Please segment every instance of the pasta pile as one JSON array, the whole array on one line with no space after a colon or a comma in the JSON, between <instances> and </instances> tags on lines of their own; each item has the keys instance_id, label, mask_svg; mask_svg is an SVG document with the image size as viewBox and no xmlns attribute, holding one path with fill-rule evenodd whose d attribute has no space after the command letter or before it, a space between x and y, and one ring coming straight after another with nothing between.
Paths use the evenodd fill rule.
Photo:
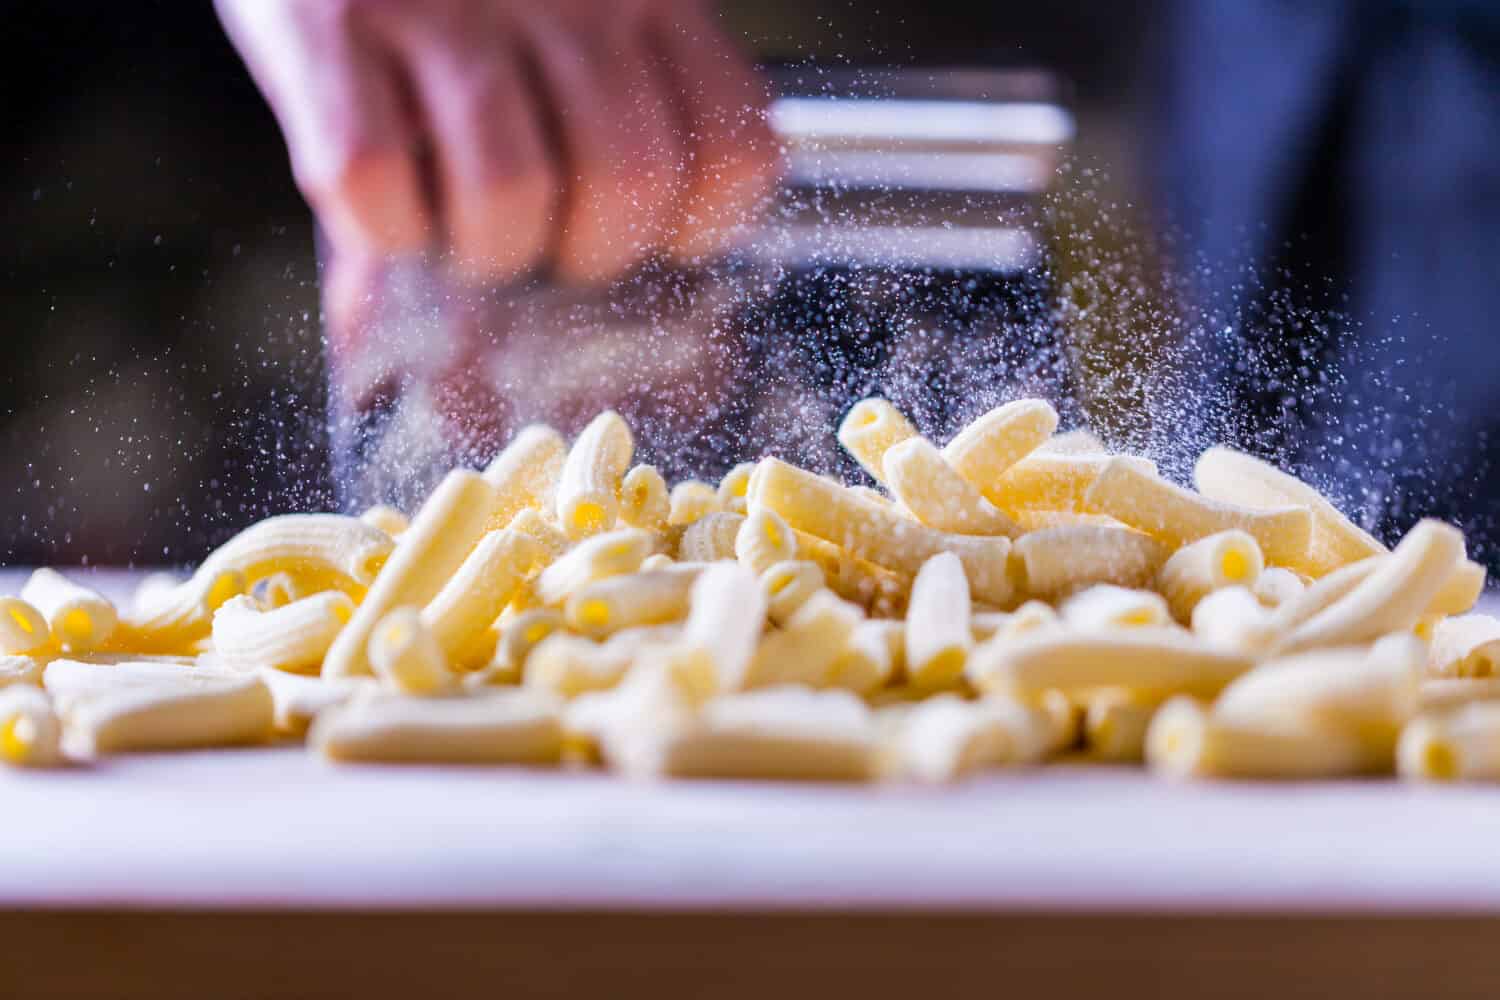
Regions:
<instances>
[{"instance_id":1,"label":"pasta pile","mask_svg":"<svg viewBox=\"0 0 1500 1000\"><path fill-rule=\"evenodd\" d=\"M1057 413L1043 400L1016 400L987 413L941 447L925 439L889 401L867 398L846 415L837 436L879 487L848 486L770 457L734 468L722 481L667 484L653 466L635 464L632 431L616 412L599 414L571 444L547 426L526 427L483 471L452 470L412 518L382 506L357 517L322 514L275 516L232 538L186 579L148 577L126 609L50 569L37 570L17 597L0 598L0 758L14 765L58 765L128 751L235 745L296 737L329 761L602 765L633 776L946 781L984 769L1066 760L1141 762L1163 775L1199 778L1308 778L1390 773L1435 780L1500 778L1500 620L1471 612L1486 578L1453 527L1424 519L1389 551L1299 480L1223 446L1201 455L1190 490L1162 478L1148 459L1111 454L1088 432L1057 433Z\"/></svg>"}]
</instances>

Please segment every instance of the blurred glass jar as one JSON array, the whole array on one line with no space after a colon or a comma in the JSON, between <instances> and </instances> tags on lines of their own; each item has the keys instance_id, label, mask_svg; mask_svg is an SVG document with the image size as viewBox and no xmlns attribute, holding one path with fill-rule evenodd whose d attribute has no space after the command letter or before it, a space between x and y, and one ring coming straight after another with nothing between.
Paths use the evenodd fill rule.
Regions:
<instances>
[{"instance_id":1,"label":"blurred glass jar","mask_svg":"<svg viewBox=\"0 0 1500 1000\"><path fill-rule=\"evenodd\" d=\"M1006 399L1041 394L1067 407L1071 396L1064 349L1053 330L1042 205L1074 128L1050 75L1032 72L961 70L838 70L804 67L773 70L772 124L785 146L786 175L762 222L722 258L691 268L650 263L607 291L566 288L542 282L483 289L455 287L436 264L410 262L388 266L361 322L358 346L331 350L333 449L337 482L347 507L385 501L410 509L445 470L456 464L482 465L524 423L543 420L571 433L601 408L617 408L637 431L638 461L653 462L668 475L716 477L736 462L772 452L823 471L858 474L832 438L838 420L853 401L877 393L895 401L925 433L941 440L965 421Z\"/></svg>"}]
</instances>

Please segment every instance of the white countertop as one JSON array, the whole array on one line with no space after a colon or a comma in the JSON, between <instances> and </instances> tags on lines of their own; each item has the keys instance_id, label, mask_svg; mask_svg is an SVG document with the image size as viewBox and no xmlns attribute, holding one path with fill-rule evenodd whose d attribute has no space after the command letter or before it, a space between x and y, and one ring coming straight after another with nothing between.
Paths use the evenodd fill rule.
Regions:
<instances>
[{"instance_id":1,"label":"white countertop","mask_svg":"<svg viewBox=\"0 0 1500 1000\"><path fill-rule=\"evenodd\" d=\"M1500 787L1414 787L1387 780L1305 784L1173 785L1131 770L1076 765L996 774L953 787L834 787L707 782L643 785L596 773L329 764L291 748L129 756L65 772L0 771L0 908L22 905L713 907L717 908L893 906L1027 910L1261 910L1500 911ZM13 575L0 570L0 593L12 589Z\"/></svg>"}]
</instances>

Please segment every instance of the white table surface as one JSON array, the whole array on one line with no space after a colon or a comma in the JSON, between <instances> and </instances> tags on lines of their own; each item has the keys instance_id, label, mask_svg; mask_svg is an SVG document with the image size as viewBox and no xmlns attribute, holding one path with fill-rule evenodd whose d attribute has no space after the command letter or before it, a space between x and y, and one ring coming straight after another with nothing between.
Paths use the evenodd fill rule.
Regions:
<instances>
[{"instance_id":1,"label":"white table surface","mask_svg":"<svg viewBox=\"0 0 1500 1000\"><path fill-rule=\"evenodd\" d=\"M596 773L329 764L290 747L123 757L64 772L0 771L0 908L24 905L680 907L757 908L911 907L1086 911L1500 911L1500 787L1417 787L1386 780L1305 784L1174 785L1128 769L1070 766L988 776L951 788L806 786L713 782L643 785ZM0 594L14 588L15 576L0 570Z\"/></svg>"}]
</instances>

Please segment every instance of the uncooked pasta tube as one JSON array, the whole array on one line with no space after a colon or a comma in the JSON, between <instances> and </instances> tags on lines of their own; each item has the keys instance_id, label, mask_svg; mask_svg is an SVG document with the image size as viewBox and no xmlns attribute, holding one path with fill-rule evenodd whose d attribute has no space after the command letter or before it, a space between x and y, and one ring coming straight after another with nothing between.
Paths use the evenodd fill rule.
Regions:
<instances>
[{"instance_id":1,"label":"uncooked pasta tube","mask_svg":"<svg viewBox=\"0 0 1500 1000\"><path fill-rule=\"evenodd\" d=\"M1068 454L1039 450L1015 464L996 482L989 496L998 507L1014 515L1027 511L1082 513L1087 492L1110 462L1122 462L1135 467L1142 475L1155 476L1155 464L1144 458L1098 454Z\"/></svg>"},{"instance_id":2,"label":"uncooked pasta tube","mask_svg":"<svg viewBox=\"0 0 1500 1000\"><path fill-rule=\"evenodd\" d=\"M685 526L709 514L720 510L716 486L699 480L686 480L676 484L670 492L668 524L674 526Z\"/></svg>"},{"instance_id":3,"label":"uncooked pasta tube","mask_svg":"<svg viewBox=\"0 0 1500 1000\"><path fill-rule=\"evenodd\" d=\"M842 688L861 694L869 693L887 684L895 674L895 658L892 652L892 639L890 628L897 623L883 621L866 620L856 624L843 650L830 667L824 681L826 686Z\"/></svg>"},{"instance_id":4,"label":"uncooked pasta tube","mask_svg":"<svg viewBox=\"0 0 1500 1000\"><path fill-rule=\"evenodd\" d=\"M609 577L635 572L651 550L653 543L652 535L637 529L624 529L593 537L579 544L546 568L536 580L535 589L538 599L546 606L560 606L574 593L589 583Z\"/></svg>"},{"instance_id":5,"label":"uncooked pasta tube","mask_svg":"<svg viewBox=\"0 0 1500 1000\"><path fill-rule=\"evenodd\" d=\"M755 649L740 680L728 674L722 687L726 690L769 687L790 684L803 684L815 687L826 685L833 669L846 650L855 629L862 620L862 615L856 607L825 591L815 595L798 610L782 629L767 634Z\"/></svg>"},{"instance_id":6,"label":"uncooked pasta tube","mask_svg":"<svg viewBox=\"0 0 1500 1000\"><path fill-rule=\"evenodd\" d=\"M1149 536L1131 529L1088 525L1079 525L1046 529L1025 534L1015 542L1011 557L1011 572L1018 588L1027 595L1054 602L1076 591L1098 584L1106 584L1135 589L1144 588L1152 582L1166 556L1164 548Z\"/></svg>"},{"instance_id":7,"label":"uncooked pasta tube","mask_svg":"<svg viewBox=\"0 0 1500 1000\"><path fill-rule=\"evenodd\" d=\"M1034 709L1003 700L966 701L952 695L941 695L914 706L901 721L898 731L898 766L902 775L928 782L947 782L984 769L1028 764L1042 760L1051 742L1050 723Z\"/></svg>"},{"instance_id":8,"label":"uncooked pasta tube","mask_svg":"<svg viewBox=\"0 0 1500 1000\"><path fill-rule=\"evenodd\" d=\"M807 600L824 588L825 580L823 572L816 563L801 560L777 563L769 567L758 578L767 607L767 614L771 621L778 625L784 625Z\"/></svg>"},{"instance_id":9,"label":"uncooked pasta tube","mask_svg":"<svg viewBox=\"0 0 1500 1000\"><path fill-rule=\"evenodd\" d=\"M688 615L692 588L702 570L698 564L681 564L662 569L612 577L585 585L570 596L565 607L565 619L572 630L594 638L602 638L626 628L679 621Z\"/></svg>"},{"instance_id":10,"label":"uncooked pasta tube","mask_svg":"<svg viewBox=\"0 0 1500 1000\"><path fill-rule=\"evenodd\" d=\"M962 675L969 651L973 644L970 622L971 605L968 583L960 560L952 553L940 553L925 562L914 582L907 617L905 662L908 682L922 689L940 689L952 686Z\"/></svg>"},{"instance_id":11,"label":"uncooked pasta tube","mask_svg":"<svg viewBox=\"0 0 1500 1000\"><path fill-rule=\"evenodd\" d=\"M376 676L392 689L411 695L429 695L446 693L454 687L456 680L441 645L416 608L405 607L392 610L377 626L371 636L369 655Z\"/></svg>"},{"instance_id":12,"label":"uncooked pasta tube","mask_svg":"<svg viewBox=\"0 0 1500 1000\"><path fill-rule=\"evenodd\" d=\"M735 547L738 535L746 519L744 514L725 511L708 514L689 525L683 532L678 549L678 558L683 561L706 562L736 558Z\"/></svg>"},{"instance_id":13,"label":"uncooked pasta tube","mask_svg":"<svg viewBox=\"0 0 1500 1000\"><path fill-rule=\"evenodd\" d=\"M1403 777L1435 781L1500 781L1500 702L1479 702L1445 713L1422 716L1409 723L1401 734L1397 754L1397 770Z\"/></svg>"},{"instance_id":14,"label":"uncooked pasta tube","mask_svg":"<svg viewBox=\"0 0 1500 1000\"><path fill-rule=\"evenodd\" d=\"M1003 492L996 487L1004 473L1044 443L1056 429L1058 418L1054 409L1044 401L1029 399L1010 402L994 409L969 424L944 447L942 455L962 477L979 489L992 503L1003 504Z\"/></svg>"},{"instance_id":15,"label":"uncooked pasta tube","mask_svg":"<svg viewBox=\"0 0 1500 1000\"><path fill-rule=\"evenodd\" d=\"M755 468L755 462L745 462L737 465L722 478L716 490L720 510L740 514L746 513L746 497L749 480Z\"/></svg>"},{"instance_id":16,"label":"uncooked pasta tube","mask_svg":"<svg viewBox=\"0 0 1500 1000\"><path fill-rule=\"evenodd\" d=\"M1110 584L1100 584L1079 592L1066 599L1060 606L1060 615L1065 625L1080 629L1094 629L1154 626L1169 626L1172 622L1165 598L1151 591L1118 587Z\"/></svg>"},{"instance_id":17,"label":"uncooked pasta tube","mask_svg":"<svg viewBox=\"0 0 1500 1000\"><path fill-rule=\"evenodd\" d=\"M17 597L0 597L0 655L25 655L47 648L51 640L50 626L45 616L31 604Z\"/></svg>"},{"instance_id":18,"label":"uncooked pasta tube","mask_svg":"<svg viewBox=\"0 0 1500 1000\"><path fill-rule=\"evenodd\" d=\"M558 521L566 535L576 540L610 530L614 525L619 509L619 494L622 480L630 465L634 452L634 442L629 427L617 412L605 411L594 418L581 432L566 456L556 491Z\"/></svg>"},{"instance_id":19,"label":"uncooked pasta tube","mask_svg":"<svg viewBox=\"0 0 1500 1000\"><path fill-rule=\"evenodd\" d=\"M388 505L380 504L368 508L359 516L362 522L395 538L404 532L409 526L409 519L401 511Z\"/></svg>"},{"instance_id":20,"label":"uncooked pasta tube","mask_svg":"<svg viewBox=\"0 0 1500 1000\"><path fill-rule=\"evenodd\" d=\"M351 619L355 609L353 601L340 591L326 591L273 610L263 611L247 596L234 597L216 612L212 628L214 652L226 666L247 672L264 667L296 672L317 671L337 634Z\"/></svg>"},{"instance_id":21,"label":"uncooked pasta tube","mask_svg":"<svg viewBox=\"0 0 1500 1000\"><path fill-rule=\"evenodd\" d=\"M416 698L392 694L357 698L319 715L308 734L309 747L331 760L401 763L500 764L553 764L561 758L562 736L559 707L555 699L522 689L487 689L481 693L462 697Z\"/></svg>"},{"instance_id":22,"label":"uncooked pasta tube","mask_svg":"<svg viewBox=\"0 0 1500 1000\"><path fill-rule=\"evenodd\" d=\"M39 688L29 685L16 685L0 690L0 763L21 767L53 767L65 763L61 748L62 726L47 696Z\"/></svg>"},{"instance_id":23,"label":"uncooked pasta tube","mask_svg":"<svg viewBox=\"0 0 1500 1000\"><path fill-rule=\"evenodd\" d=\"M937 530L958 534L1016 536L1021 532L1016 523L987 500L974 485L960 475L931 443L920 437L913 437L888 449L884 457L884 480L901 504L921 522Z\"/></svg>"},{"instance_id":24,"label":"uncooked pasta tube","mask_svg":"<svg viewBox=\"0 0 1500 1000\"><path fill-rule=\"evenodd\" d=\"M73 652L87 652L100 647L113 635L118 621L117 613L112 603L97 591L70 580L54 570L44 568L34 571L21 591L20 598L46 618L52 637L66 650Z\"/></svg>"},{"instance_id":25,"label":"uncooked pasta tube","mask_svg":"<svg viewBox=\"0 0 1500 1000\"><path fill-rule=\"evenodd\" d=\"M546 550L529 536L510 529L500 529L486 534L458 567L439 592L421 609L421 622L430 632L450 664L470 665L487 655L486 631L513 598L532 569L549 558Z\"/></svg>"},{"instance_id":26,"label":"uncooked pasta tube","mask_svg":"<svg viewBox=\"0 0 1500 1000\"><path fill-rule=\"evenodd\" d=\"M731 690L746 686L755 675L753 661L765 621L766 600L754 575L738 563L716 563L705 568L694 584L690 600L691 608L684 632L683 646L704 653L718 689ZM809 601L787 624L791 627L813 602Z\"/></svg>"},{"instance_id":27,"label":"uncooked pasta tube","mask_svg":"<svg viewBox=\"0 0 1500 1000\"><path fill-rule=\"evenodd\" d=\"M667 485L661 474L653 465L636 465L626 474L621 485L621 519L626 525L657 533L669 527L670 503Z\"/></svg>"},{"instance_id":28,"label":"uncooked pasta tube","mask_svg":"<svg viewBox=\"0 0 1500 1000\"><path fill-rule=\"evenodd\" d=\"M274 720L274 705L268 688L258 675L195 672L199 675L170 685L144 684L79 698L66 710L63 749L68 756L84 759L112 753L218 747L257 743L269 738Z\"/></svg>"},{"instance_id":29,"label":"uncooked pasta tube","mask_svg":"<svg viewBox=\"0 0 1500 1000\"><path fill-rule=\"evenodd\" d=\"M1500 620L1490 615L1473 614L1439 620L1434 629L1428 663L1428 674L1440 677L1491 677L1499 673L1496 666L1500 664Z\"/></svg>"},{"instance_id":30,"label":"uncooked pasta tube","mask_svg":"<svg viewBox=\"0 0 1500 1000\"><path fill-rule=\"evenodd\" d=\"M1194 606L1208 594L1224 587L1237 585L1252 587L1265 566L1260 548L1255 539L1243 531L1230 530L1217 533L1180 548L1167 559L1159 572L1158 585L1176 619L1185 623L1190 621Z\"/></svg>"},{"instance_id":31,"label":"uncooked pasta tube","mask_svg":"<svg viewBox=\"0 0 1500 1000\"><path fill-rule=\"evenodd\" d=\"M1205 596L1194 608L1192 618L1192 632L1209 644L1248 654L1259 654L1270 648L1275 642L1278 635L1271 613L1245 587L1227 587Z\"/></svg>"},{"instance_id":32,"label":"uncooked pasta tube","mask_svg":"<svg viewBox=\"0 0 1500 1000\"><path fill-rule=\"evenodd\" d=\"M734 552L739 561L759 577L774 564L797 559L797 538L792 530L780 516L769 510L762 509L751 513L740 527L735 537Z\"/></svg>"},{"instance_id":33,"label":"uncooked pasta tube","mask_svg":"<svg viewBox=\"0 0 1500 1000\"><path fill-rule=\"evenodd\" d=\"M859 463L867 473L878 481L884 481L883 457L891 447L917 435L915 427L887 400L871 397L856 403L842 421L837 432L838 441Z\"/></svg>"},{"instance_id":34,"label":"uncooked pasta tube","mask_svg":"<svg viewBox=\"0 0 1500 1000\"><path fill-rule=\"evenodd\" d=\"M1137 762L1144 759L1147 733L1158 702L1140 696L1128 690L1107 689L1091 695L1086 702L1083 725L1085 746L1094 759L1123 763Z\"/></svg>"},{"instance_id":35,"label":"uncooked pasta tube","mask_svg":"<svg viewBox=\"0 0 1500 1000\"><path fill-rule=\"evenodd\" d=\"M501 523L509 522L523 509L549 509L556 492L568 451L566 441L551 427L533 424L522 428L484 470L483 476L496 492L496 520Z\"/></svg>"},{"instance_id":36,"label":"uncooked pasta tube","mask_svg":"<svg viewBox=\"0 0 1500 1000\"><path fill-rule=\"evenodd\" d=\"M1173 778L1311 779L1389 771L1391 763L1389 749L1382 751L1352 734L1295 723L1248 725L1218 719L1190 697L1170 700L1156 714L1147 733L1146 760L1153 770Z\"/></svg>"}]
</instances>

